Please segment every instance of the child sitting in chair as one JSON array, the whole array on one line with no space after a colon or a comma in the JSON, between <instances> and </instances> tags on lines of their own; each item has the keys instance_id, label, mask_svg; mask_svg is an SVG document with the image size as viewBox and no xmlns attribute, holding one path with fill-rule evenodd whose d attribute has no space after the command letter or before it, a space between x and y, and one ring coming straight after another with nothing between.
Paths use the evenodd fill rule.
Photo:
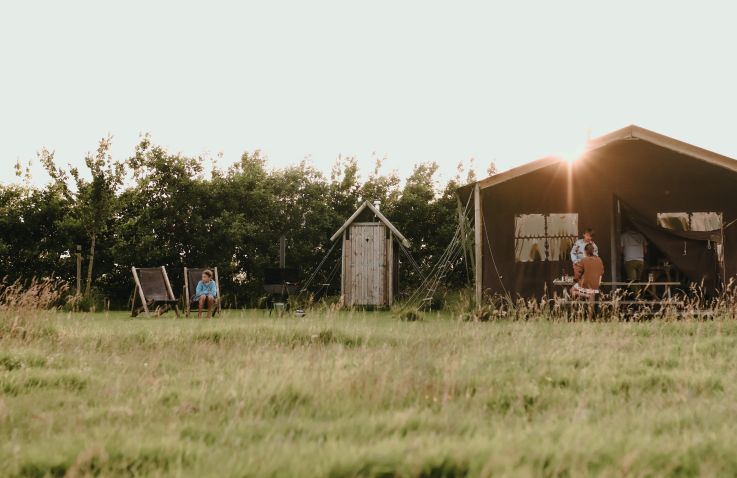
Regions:
<instances>
[{"instance_id":1,"label":"child sitting in chair","mask_svg":"<svg viewBox=\"0 0 737 478\"><path fill-rule=\"evenodd\" d=\"M205 270L202 274L202 278L197 285L194 299L198 304L198 318L201 318L203 308L207 303L207 317L211 318L215 306L218 295L217 285L214 280L212 280L213 273L209 270Z\"/></svg>"}]
</instances>

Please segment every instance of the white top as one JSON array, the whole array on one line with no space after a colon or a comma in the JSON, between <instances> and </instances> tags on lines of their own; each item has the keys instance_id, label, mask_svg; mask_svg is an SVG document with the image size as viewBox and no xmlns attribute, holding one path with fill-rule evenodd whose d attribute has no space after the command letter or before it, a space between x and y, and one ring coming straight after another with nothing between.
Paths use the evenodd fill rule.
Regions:
<instances>
[{"instance_id":1,"label":"white top","mask_svg":"<svg viewBox=\"0 0 737 478\"><path fill-rule=\"evenodd\" d=\"M571 250L570 256L572 261L574 264L580 262L585 256L585 247L587 243L583 238L579 238L574 244ZM596 244L592 241L594 249L594 255L598 257L598 248Z\"/></svg>"},{"instance_id":2,"label":"white top","mask_svg":"<svg viewBox=\"0 0 737 478\"><path fill-rule=\"evenodd\" d=\"M632 230L628 230L621 234L621 245L623 249L624 262L636 260L640 261L644 260L644 250L647 243L643 235L638 232Z\"/></svg>"}]
</instances>

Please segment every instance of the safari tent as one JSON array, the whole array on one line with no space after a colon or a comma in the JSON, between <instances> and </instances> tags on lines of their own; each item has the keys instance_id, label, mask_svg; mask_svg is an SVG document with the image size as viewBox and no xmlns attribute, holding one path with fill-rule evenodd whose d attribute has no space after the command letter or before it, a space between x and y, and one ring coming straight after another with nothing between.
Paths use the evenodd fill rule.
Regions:
<instances>
[{"instance_id":1,"label":"safari tent","mask_svg":"<svg viewBox=\"0 0 737 478\"><path fill-rule=\"evenodd\" d=\"M378 203L374 204L365 201L332 237L331 242L342 238L342 252L341 296L345 306L369 306L390 307L398 288L399 254L395 253L394 242L398 241L403 247L409 247L409 243L399 230L380 212Z\"/></svg>"},{"instance_id":2,"label":"safari tent","mask_svg":"<svg viewBox=\"0 0 737 478\"><path fill-rule=\"evenodd\" d=\"M589 141L583 153L575 158L546 157L465 186L458 191L460 202L473 204L474 225L476 296L480 301L485 294L507 294L513 297L537 297L556 294L554 280L566 274L572 266L568 255L573 242L588 227L595 228L595 241L605 265L605 281L623 281L620 235L625 227L643 233L649 244L646 265L648 277L657 279L666 275L686 286L696 282L712 293L737 273L737 227L730 227L737 216L737 161L669 137L632 125Z\"/></svg>"}]
</instances>

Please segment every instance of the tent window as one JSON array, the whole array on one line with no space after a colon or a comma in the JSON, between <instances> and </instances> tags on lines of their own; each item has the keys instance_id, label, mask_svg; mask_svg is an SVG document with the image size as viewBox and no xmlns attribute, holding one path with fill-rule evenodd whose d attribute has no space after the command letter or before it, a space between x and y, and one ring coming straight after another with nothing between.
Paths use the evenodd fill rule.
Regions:
<instances>
[{"instance_id":1,"label":"tent window","mask_svg":"<svg viewBox=\"0 0 737 478\"><path fill-rule=\"evenodd\" d=\"M517 238L515 241L515 256L517 262L526 262L543 261L547 260L545 242L546 242L545 238Z\"/></svg>"},{"instance_id":2,"label":"tent window","mask_svg":"<svg viewBox=\"0 0 737 478\"><path fill-rule=\"evenodd\" d=\"M668 229L680 231L711 231L720 229L722 225L722 212L695 212L691 213L685 212L670 212L666 213L657 213L658 226Z\"/></svg>"},{"instance_id":3,"label":"tent window","mask_svg":"<svg viewBox=\"0 0 737 478\"><path fill-rule=\"evenodd\" d=\"M518 238L536 238L545 237L546 234L545 229L545 215L541 214L527 214L515 216L515 236Z\"/></svg>"},{"instance_id":4,"label":"tent window","mask_svg":"<svg viewBox=\"0 0 737 478\"><path fill-rule=\"evenodd\" d=\"M723 216L722 212L698 212L688 213L685 212L681 213L657 213L658 225L668 229L683 231L711 231L720 230L722 226ZM723 259L723 244L716 245L717 251L717 256L720 263Z\"/></svg>"},{"instance_id":5,"label":"tent window","mask_svg":"<svg viewBox=\"0 0 737 478\"><path fill-rule=\"evenodd\" d=\"M515 261L520 262L547 261L558 261L565 260L570 249L578 234L578 213L556 213L547 215L539 214L524 214L515 216Z\"/></svg>"},{"instance_id":6,"label":"tent window","mask_svg":"<svg viewBox=\"0 0 737 478\"><path fill-rule=\"evenodd\" d=\"M723 214L720 212L695 212L691 214L691 230L696 231L710 231L721 230L723 223ZM723 244L717 244L716 246L718 261L723 262Z\"/></svg>"},{"instance_id":7,"label":"tent window","mask_svg":"<svg viewBox=\"0 0 737 478\"><path fill-rule=\"evenodd\" d=\"M722 213L714 212L695 212L691 214L691 230L696 231L707 231L720 230L722 226Z\"/></svg>"},{"instance_id":8,"label":"tent window","mask_svg":"<svg viewBox=\"0 0 737 478\"><path fill-rule=\"evenodd\" d=\"M658 213L657 216L658 225L661 227L672 230L681 231L688 231L690 228L689 214L685 212L670 212L668 213Z\"/></svg>"}]
</instances>

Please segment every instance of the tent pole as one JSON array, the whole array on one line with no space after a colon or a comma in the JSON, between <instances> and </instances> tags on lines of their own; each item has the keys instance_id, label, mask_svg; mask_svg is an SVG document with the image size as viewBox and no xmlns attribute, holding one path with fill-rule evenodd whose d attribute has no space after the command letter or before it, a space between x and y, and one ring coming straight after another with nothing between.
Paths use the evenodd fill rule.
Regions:
<instances>
[{"instance_id":1,"label":"tent pole","mask_svg":"<svg viewBox=\"0 0 737 478\"><path fill-rule=\"evenodd\" d=\"M611 282L617 282L618 272L618 262L619 257L617 244L617 240L619 236L619 229L621 226L621 219L620 217L621 211L619 198L615 195L613 197L613 204L610 225L610 241L611 245L610 249L611 253ZM617 287L613 285L613 290L617 290Z\"/></svg>"},{"instance_id":2,"label":"tent pole","mask_svg":"<svg viewBox=\"0 0 737 478\"><path fill-rule=\"evenodd\" d=\"M474 188L474 235L475 263L474 267L475 289L475 301L477 306L481 306L482 302L482 285L483 271L482 248L482 209L479 184L477 182Z\"/></svg>"},{"instance_id":3,"label":"tent pole","mask_svg":"<svg viewBox=\"0 0 737 478\"><path fill-rule=\"evenodd\" d=\"M726 252L725 241L725 233L724 220L722 216L721 225L721 245L720 243L721 251L721 257L718 257L721 263L722 287L722 293L726 292L726 287L727 283L726 278L726 263L725 256ZM716 255L719 256L719 254Z\"/></svg>"}]
</instances>

